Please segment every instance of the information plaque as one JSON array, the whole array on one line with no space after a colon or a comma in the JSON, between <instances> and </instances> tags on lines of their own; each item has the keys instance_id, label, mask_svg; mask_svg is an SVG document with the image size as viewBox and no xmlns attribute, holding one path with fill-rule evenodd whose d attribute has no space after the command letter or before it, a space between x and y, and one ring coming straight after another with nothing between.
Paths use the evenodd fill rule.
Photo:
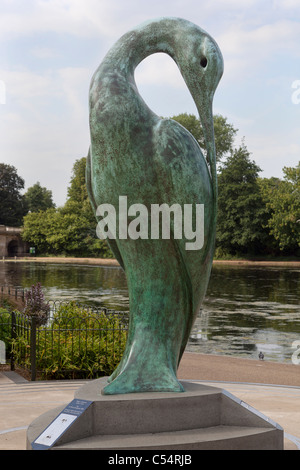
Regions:
<instances>
[{"instance_id":1,"label":"information plaque","mask_svg":"<svg viewBox=\"0 0 300 470\"><path fill-rule=\"evenodd\" d=\"M64 433L71 425L92 403L92 401L85 400L79 399L73 399L45 429L31 444L33 450L46 450L52 447L55 443Z\"/></svg>"}]
</instances>

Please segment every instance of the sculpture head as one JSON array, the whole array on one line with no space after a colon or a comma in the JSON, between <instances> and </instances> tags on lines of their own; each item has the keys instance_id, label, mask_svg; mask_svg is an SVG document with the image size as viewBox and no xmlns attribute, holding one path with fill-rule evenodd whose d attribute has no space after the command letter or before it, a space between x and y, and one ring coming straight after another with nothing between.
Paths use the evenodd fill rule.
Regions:
<instances>
[{"instance_id":1,"label":"sculpture head","mask_svg":"<svg viewBox=\"0 0 300 470\"><path fill-rule=\"evenodd\" d=\"M183 25L185 32L184 36L181 31L178 31L182 40L177 42L175 60L187 85L196 105L201 123L203 128L208 160L213 171L212 167L215 163L215 150L213 125L212 104L215 91L222 76L224 67L222 55L218 46L214 40L203 30L199 27L191 23L183 21Z\"/></svg>"}]
</instances>

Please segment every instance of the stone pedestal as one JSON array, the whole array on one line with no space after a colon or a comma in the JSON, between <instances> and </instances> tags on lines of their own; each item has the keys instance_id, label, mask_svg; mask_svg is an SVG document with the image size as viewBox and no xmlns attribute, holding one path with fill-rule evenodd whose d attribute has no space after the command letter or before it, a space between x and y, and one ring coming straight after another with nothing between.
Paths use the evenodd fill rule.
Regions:
<instances>
[{"instance_id":1,"label":"stone pedestal","mask_svg":"<svg viewBox=\"0 0 300 470\"><path fill-rule=\"evenodd\" d=\"M237 398L222 389L186 381L182 381L185 391L181 393L140 393L120 395L102 395L101 390L106 384L106 378L100 378L83 385L75 394L75 398L92 402L90 406L77 418L52 446L50 450L92 450L180 450L242 450L250 449L283 450L283 430L280 426ZM63 408L57 408L40 416L29 426L27 434L27 449L31 449L34 441L60 413Z\"/></svg>"}]
</instances>

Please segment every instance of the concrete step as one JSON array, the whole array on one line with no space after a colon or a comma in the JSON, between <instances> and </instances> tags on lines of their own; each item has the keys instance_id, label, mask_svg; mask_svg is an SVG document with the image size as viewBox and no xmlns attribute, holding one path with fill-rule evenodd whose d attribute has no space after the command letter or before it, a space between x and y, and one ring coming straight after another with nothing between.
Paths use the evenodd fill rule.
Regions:
<instances>
[{"instance_id":1,"label":"concrete step","mask_svg":"<svg viewBox=\"0 0 300 470\"><path fill-rule=\"evenodd\" d=\"M75 401L88 403L88 407L74 413L73 408L64 407L65 413L77 416L68 427L61 432L58 420L54 425L54 435L51 429L52 437L57 436L50 449L142 449L189 449L283 449L283 430L275 423L253 408L222 389L188 382L184 383L185 393L172 393L154 392L106 396L101 394L102 387L106 382L107 378L101 378L83 386L75 392ZM27 431L27 449L33 448L39 435L62 413L62 408L49 411L32 422Z\"/></svg>"},{"instance_id":2,"label":"concrete step","mask_svg":"<svg viewBox=\"0 0 300 470\"><path fill-rule=\"evenodd\" d=\"M225 448L228 450L233 450L237 449L241 450L275 450L278 444L276 431L269 428L219 425L214 427L170 432L147 434L115 435L96 435L63 444L53 447L53 450L154 450L166 450L170 449L191 450L195 449L210 450L221 450Z\"/></svg>"}]
</instances>

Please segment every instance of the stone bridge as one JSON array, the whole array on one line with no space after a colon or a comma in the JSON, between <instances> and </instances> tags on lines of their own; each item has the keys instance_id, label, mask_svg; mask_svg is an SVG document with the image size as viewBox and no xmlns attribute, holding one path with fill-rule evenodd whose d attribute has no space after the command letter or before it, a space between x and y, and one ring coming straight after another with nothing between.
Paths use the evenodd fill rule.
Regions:
<instances>
[{"instance_id":1,"label":"stone bridge","mask_svg":"<svg viewBox=\"0 0 300 470\"><path fill-rule=\"evenodd\" d=\"M23 256L28 254L29 248L28 243L23 241L21 235L22 228L3 226L5 225L0 225L0 258L7 257Z\"/></svg>"}]
</instances>

